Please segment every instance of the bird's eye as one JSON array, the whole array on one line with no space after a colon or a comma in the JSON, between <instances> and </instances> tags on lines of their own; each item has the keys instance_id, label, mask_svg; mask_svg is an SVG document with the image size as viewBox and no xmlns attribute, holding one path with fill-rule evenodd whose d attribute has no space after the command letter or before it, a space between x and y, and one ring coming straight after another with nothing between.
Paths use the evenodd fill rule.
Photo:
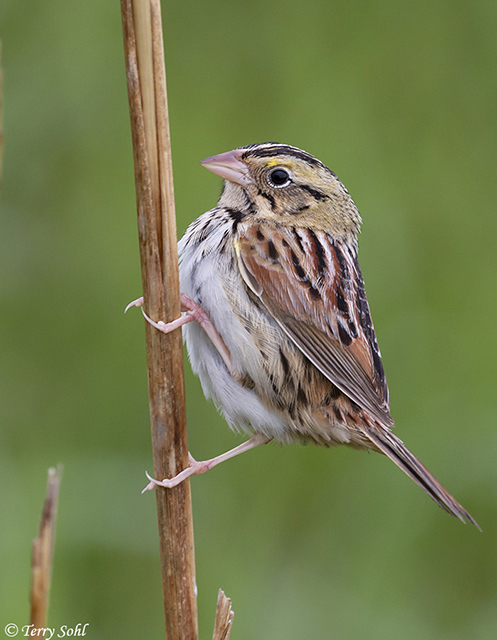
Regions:
<instances>
[{"instance_id":1,"label":"bird's eye","mask_svg":"<svg viewBox=\"0 0 497 640\"><path fill-rule=\"evenodd\" d=\"M270 172L269 177L269 181L272 186L277 187L283 187L288 185L291 181L289 173L284 169L279 168Z\"/></svg>"}]
</instances>

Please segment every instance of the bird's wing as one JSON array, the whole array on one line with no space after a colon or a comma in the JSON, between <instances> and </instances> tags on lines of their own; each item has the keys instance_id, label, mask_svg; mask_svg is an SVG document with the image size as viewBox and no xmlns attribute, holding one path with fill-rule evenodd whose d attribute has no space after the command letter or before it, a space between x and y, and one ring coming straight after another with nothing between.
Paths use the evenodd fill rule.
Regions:
<instances>
[{"instance_id":1,"label":"bird's wing","mask_svg":"<svg viewBox=\"0 0 497 640\"><path fill-rule=\"evenodd\" d=\"M301 228L287 228L268 226L263 223L241 228L235 244L239 268L246 284L261 301L271 315L290 339L316 367L326 377L354 402L385 426L394 426L389 410L388 389L355 250L324 232Z\"/></svg>"}]
</instances>

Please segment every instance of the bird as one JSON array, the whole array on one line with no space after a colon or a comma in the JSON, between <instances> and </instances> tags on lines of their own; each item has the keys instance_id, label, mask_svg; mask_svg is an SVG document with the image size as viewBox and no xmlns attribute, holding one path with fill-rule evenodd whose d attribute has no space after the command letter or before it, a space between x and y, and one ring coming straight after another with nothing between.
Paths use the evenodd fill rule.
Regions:
<instances>
[{"instance_id":1,"label":"bird","mask_svg":"<svg viewBox=\"0 0 497 640\"><path fill-rule=\"evenodd\" d=\"M327 446L343 445L382 453L395 463L443 509L461 521L479 525L392 431L394 422L390 412L389 391L357 257L361 218L355 203L335 173L314 156L297 147L282 143L266 142L242 147L204 159L200 164L225 180L218 204L192 222L178 244L182 316L169 324L146 319L166 334L181 327L192 369L199 377L206 398L211 398L232 429L252 436L246 442L211 460L197 461L189 454L189 466L172 479L151 479L144 491L158 486L173 487L191 475L201 473L238 454L271 441L287 444L298 442ZM142 305L143 298L129 304Z\"/></svg>"}]
</instances>

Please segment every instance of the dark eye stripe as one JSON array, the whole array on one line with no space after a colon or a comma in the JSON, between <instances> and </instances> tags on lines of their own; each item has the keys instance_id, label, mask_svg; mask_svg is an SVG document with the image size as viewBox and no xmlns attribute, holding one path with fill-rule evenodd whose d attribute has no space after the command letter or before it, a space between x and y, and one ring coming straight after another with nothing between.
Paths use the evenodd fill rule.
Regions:
<instances>
[{"instance_id":1,"label":"dark eye stripe","mask_svg":"<svg viewBox=\"0 0 497 640\"><path fill-rule=\"evenodd\" d=\"M320 201L324 200L329 199L329 196L320 191L313 188L307 185L300 184L299 187L309 193L315 200Z\"/></svg>"}]
</instances>

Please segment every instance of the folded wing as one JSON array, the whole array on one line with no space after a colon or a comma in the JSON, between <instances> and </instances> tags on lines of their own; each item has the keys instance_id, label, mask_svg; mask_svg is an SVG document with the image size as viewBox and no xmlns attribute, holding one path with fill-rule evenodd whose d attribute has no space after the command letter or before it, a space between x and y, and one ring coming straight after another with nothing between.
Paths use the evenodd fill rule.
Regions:
<instances>
[{"instance_id":1,"label":"folded wing","mask_svg":"<svg viewBox=\"0 0 497 640\"><path fill-rule=\"evenodd\" d=\"M242 230L236 242L239 268L245 281L290 339L321 372L359 407L366 410L384 426L394 426L389 410L388 389L366 297L362 277L354 249L323 232L297 228L284 229L262 224L256 224Z\"/></svg>"}]
</instances>

